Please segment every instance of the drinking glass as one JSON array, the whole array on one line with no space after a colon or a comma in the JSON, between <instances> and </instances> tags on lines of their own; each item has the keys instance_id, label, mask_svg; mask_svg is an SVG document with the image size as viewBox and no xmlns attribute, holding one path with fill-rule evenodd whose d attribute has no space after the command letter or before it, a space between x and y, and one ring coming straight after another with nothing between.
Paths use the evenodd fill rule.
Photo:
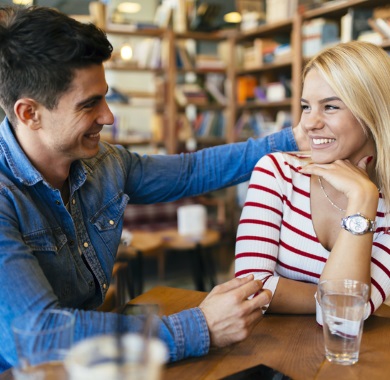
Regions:
<instances>
[{"instance_id":1,"label":"drinking glass","mask_svg":"<svg viewBox=\"0 0 390 380\"><path fill-rule=\"evenodd\" d=\"M40 312L30 312L18 317L13 321L12 326L18 358L18 363L13 369L13 375L18 380L58 380L62 377L67 378L62 367L62 363L73 342L75 316L68 311L56 309L51 309Z\"/></svg>"},{"instance_id":2,"label":"drinking glass","mask_svg":"<svg viewBox=\"0 0 390 380\"><path fill-rule=\"evenodd\" d=\"M156 338L152 338L147 342L142 334L129 333L120 336L119 338L114 335L102 335L86 339L75 345L70 351L65 360L65 366L69 375L69 380L123 380L127 379L136 380L157 380L161 379L162 369L164 364L167 360L167 349L164 343ZM120 339L120 345L118 339Z\"/></svg>"},{"instance_id":3,"label":"drinking glass","mask_svg":"<svg viewBox=\"0 0 390 380\"><path fill-rule=\"evenodd\" d=\"M318 300L322 310L322 317L325 347L325 357L331 362L344 365L350 365L354 364L358 361L364 320L369 294L369 286L359 281L345 279L340 280L326 280L319 283L317 292Z\"/></svg>"},{"instance_id":4,"label":"drinking glass","mask_svg":"<svg viewBox=\"0 0 390 380\"><path fill-rule=\"evenodd\" d=\"M116 333L109 335L101 335L88 338L76 344L70 351L65 360L65 366L70 376L70 380L123 380L127 379L136 380L160 380L164 363L168 360L168 351L164 343L157 336L157 317L158 305L128 304L124 311L125 315L118 315L118 324ZM123 333L123 320L132 317L131 324L138 333Z\"/></svg>"}]
</instances>

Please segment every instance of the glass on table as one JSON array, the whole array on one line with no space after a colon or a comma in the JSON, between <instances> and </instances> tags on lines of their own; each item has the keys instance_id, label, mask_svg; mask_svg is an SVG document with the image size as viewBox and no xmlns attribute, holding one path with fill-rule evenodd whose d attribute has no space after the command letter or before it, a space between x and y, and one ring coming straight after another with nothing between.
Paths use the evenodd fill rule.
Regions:
<instances>
[{"instance_id":1,"label":"glass on table","mask_svg":"<svg viewBox=\"0 0 390 380\"><path fill-rule=\"evenodd\" d=\"M98 336L84 340L74 346L65 360L65 366L69 375L69 380L123 380L127 379L136 380L157 380L161 378L162 368L167 359L167 350L163 342L155 338L151 339L146 348L144 337L140 334L135 334L130 333L120 336L122 348L119 348L117 338L113 335L104 335ZM143 361L143 357L147 351L147 359Z\"/></svg>"},{"instance_id":2,"label":"glass on table","mask_svg":"<svg viewBox=\"0 0 390 380\"><path fill-rule=\"evenodd\" d=\"M317 297L322 310L322 321L324 334L325 352L326 359L331 362L344 365L350 365L354 364L358 361L364 321L369 295L369 286L359 281L344 279L339 280L325 280L319 283L318 288Z\"/></svg>"},{"instance_id":3,"label":"glass on table","mask_svg":"<svg viewBox=\"0 0 390 380\"><path fill-rule=\"evenodd\" d=\"M71 380L123 380L127 379L136 380L160 380L163 368L168 359L168 351L165 345L156 335L156 305L145 305L139 304L132 308L126 308L126 313L133 313L132 325L138 327L139 333L123 333L120 324L121 318L127 318L122 315L118 315L118 330L116 334L94 336L77 343L70 351L64 363Z\"/></svg>"},{"instance_id":4,"label":"glass on table","mask_svg":"<svg viewBox=\"0 0 390 380\"><path fill-rule=\"evenodd\" d=\"M67 376L63 368L63 361L73 343L74 327L75 318L72 313L64 310L54 309L50 309L39 312L29 312L18 317L13 321L12 326L18 359L18 363L13 369L13 374L16 380L59 380L66 379Z\"/></svg>"}]
</instances>

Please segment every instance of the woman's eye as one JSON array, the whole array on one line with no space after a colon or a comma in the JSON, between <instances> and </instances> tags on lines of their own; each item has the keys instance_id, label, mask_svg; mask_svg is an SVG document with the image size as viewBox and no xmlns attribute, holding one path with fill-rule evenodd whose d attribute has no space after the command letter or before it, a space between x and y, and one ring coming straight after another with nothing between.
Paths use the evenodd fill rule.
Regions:
<instances>
[{"instance_id":1,"label":"woman's eye","mask_svg":"<svg viewBox=\"0 0 390 380\"><path fill-rule=\"evenodd\" d=\"M335 110L339 109L339 107L332 105L326 105L325 108L327 110Z\"/></svg>"}]
</instances>

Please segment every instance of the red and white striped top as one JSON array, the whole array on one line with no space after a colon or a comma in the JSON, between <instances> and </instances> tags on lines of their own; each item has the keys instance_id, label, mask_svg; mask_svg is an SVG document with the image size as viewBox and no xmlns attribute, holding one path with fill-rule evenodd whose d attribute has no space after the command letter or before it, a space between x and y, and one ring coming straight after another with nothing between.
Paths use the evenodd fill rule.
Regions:
<instances>
[{"instance_id":1,"label":"red and white striped top","mask_svg":"<svg viewBox=\"0 0 390 380\"><path fill-rule=\"evenodd\" d=\"M308 161L297 153L281 153L277 152L263 157L257 164L252 174L245 203L237 232L235 270L237 278L251 273L264 282L264 287L274 292L277 286L279 276L295 280L317 284L330 252L321 245L316 235L311 218L310 193L310 176L299 173L298 168L303 166ZM380 196L376 219L377 223L377 230L374 236L371 263L371 312L377 309L390 294L390 234L386 232L385 204Z\"/></svg>"}]
</instances>

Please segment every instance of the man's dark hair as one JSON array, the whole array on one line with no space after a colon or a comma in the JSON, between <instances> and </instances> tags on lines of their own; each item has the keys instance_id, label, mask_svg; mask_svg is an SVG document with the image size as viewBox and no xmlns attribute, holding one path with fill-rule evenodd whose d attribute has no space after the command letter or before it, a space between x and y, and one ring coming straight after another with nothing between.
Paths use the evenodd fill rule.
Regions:
<instances>
[{"instance_id":1,"label":"man's dark hair","mask_svg":"<svg viewBox=\"0 0 390 380\"><path fill-rule=\"evenodd\" d=\"M59 99L69 88L75 74L75 70L102 63L110 58L112 51L112 47L104 32L92 24L83 24L54 9L45 7L31 7L11 6L9 7L0 7L0 104L14 126L16 121L13 109L15 102L22 97L29 97L39 102L49 109L53 109L57 106Z\"/></svg>"}]
</instances>

